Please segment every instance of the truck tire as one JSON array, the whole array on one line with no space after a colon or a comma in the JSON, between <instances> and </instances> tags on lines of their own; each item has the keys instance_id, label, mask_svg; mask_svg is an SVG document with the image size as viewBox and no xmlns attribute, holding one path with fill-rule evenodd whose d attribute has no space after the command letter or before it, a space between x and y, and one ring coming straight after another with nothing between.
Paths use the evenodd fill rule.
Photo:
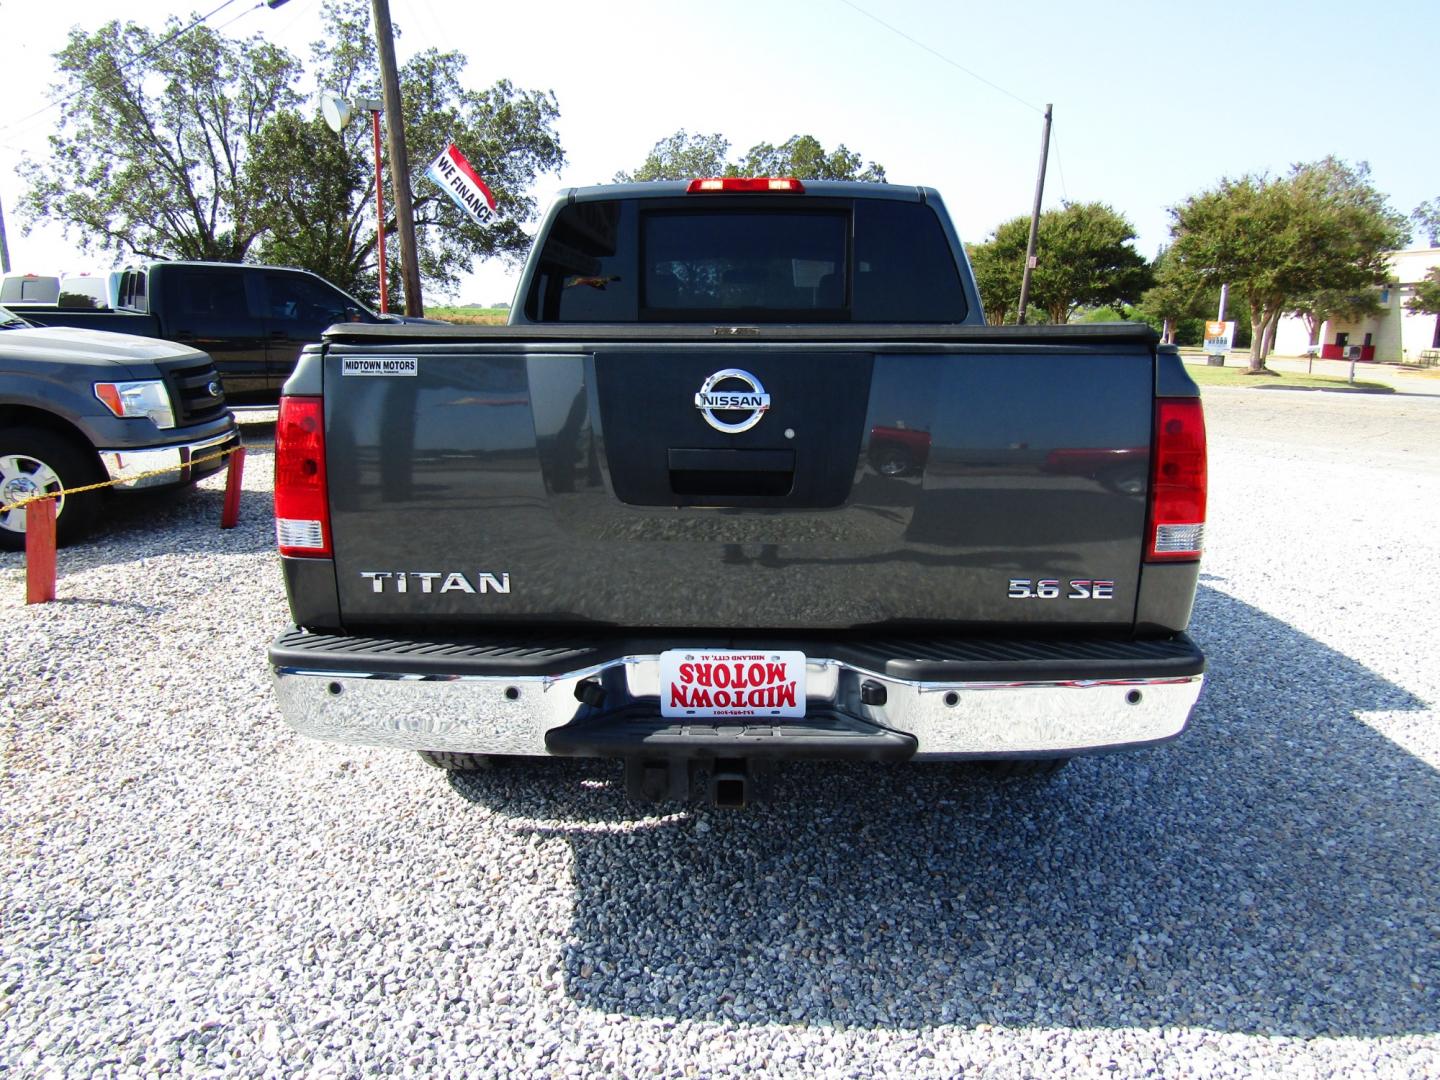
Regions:
<instances>
[{"instance_id":1,"label":"truck tire","mask_svg":"<svg viewBox=\"0 0 1440 1080\"><path fill-rule=\"evenodd\" d=\"M1068 764L1071 759L1062 757L1043 759L1022 759L987 761L981 763L983 770L995 778L1024 778L1047 779L1053 776Z\"/></svg>"},{"instance_id":2,"label":"truck tire","mask_svg":"<svg viewBox=\"0 0 1440 1080\"><path fill-rule=\"evenodd\" d=\"M0 506L42 491L58 491L95 482L99 477L99 469L91 451L62 435L41 428L14 428L0 435ZM64 545L82 537L93 524L99 508L99 491L61 497L57 503L57 544ZM25 510L21 509L0 514L0 550L23 550L25 543Z\"/></svg>"},{"instance_id":3,"label":"truck tire","mask_svg":"<svg viewBox=\"0 0 1440 1080\"><path fill-rule=\"evenodd\" d=\"M428 751L423 750L418 752L423 760L433 766L449 772L471 772L488 770L494 767L494 759L488 755L458 752Z\"/></svg>"}]
</instances>

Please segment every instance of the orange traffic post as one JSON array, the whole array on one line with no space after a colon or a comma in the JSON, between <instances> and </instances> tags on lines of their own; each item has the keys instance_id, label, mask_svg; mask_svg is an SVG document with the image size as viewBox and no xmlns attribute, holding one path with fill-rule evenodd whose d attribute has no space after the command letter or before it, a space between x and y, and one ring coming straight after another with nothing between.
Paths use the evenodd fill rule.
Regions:
<instances>
[{"instance_id":1,"label":"orange traffic post","mask_svg":"<svg viewBox=\"0 0 1440 1080\"><path fill-rule=\"evenodd\" d=\"M221 523L222 530L237 527L242 487L245 450L243 446L236 449L229 455L226 488Z\"/></svg>"},{"instance_id":2,"label":"orange traffic post","mask_svg":"<svg viewBox=\"0 0 1440 1080\"><path fill-rule=\"evenodd\" d=\"M26 523L26 539L27 604L45 603L56 599L56 504L54 499L46 498L29 504L25 507Z\"/></svg>"}]
</instances>

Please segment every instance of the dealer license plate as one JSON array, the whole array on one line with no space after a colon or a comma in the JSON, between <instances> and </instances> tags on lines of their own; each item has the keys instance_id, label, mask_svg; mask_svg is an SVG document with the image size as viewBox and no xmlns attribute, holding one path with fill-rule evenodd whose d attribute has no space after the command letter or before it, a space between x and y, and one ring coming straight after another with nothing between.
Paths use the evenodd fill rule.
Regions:
<instances>
[{"instance_id":1,"label":"dealer license plate","mask_svg":"<svg viewBox=\"0 0 1440 1080\"><path fill-rule=\"evenodd\" d=\"M668 718L730 718L804 717L805 711L806 656L800 651L762 651L667 650L660 655L661 715Z\"/></svg>"}]
</instances>

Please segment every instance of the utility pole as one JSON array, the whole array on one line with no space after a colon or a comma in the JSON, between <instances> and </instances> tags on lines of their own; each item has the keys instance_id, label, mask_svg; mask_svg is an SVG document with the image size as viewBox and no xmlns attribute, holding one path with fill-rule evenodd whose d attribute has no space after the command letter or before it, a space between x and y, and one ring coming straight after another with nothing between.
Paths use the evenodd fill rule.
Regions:
<instances>
[{"instance_id":1,"label":"utility pole","mask_svg":"<svg viewBox=\"0 0 1440 1080\"><path fill-rule=\"evenodd\" d=\"M8 251L3 210L3 203L0 203L0 273L8 273L11 268Z\"/></svg>"},{"instance_id":2,"label":"utility pole","mask_svg":"<svg viewBox=\"0 0 1440 1080\"><path fill-rule=\"evenodd\" d=\"M408 158L405 144L400 94L388 0L372 0L376 31L390 158L406 315L420 316L424 314L409 176Z\"/></svg>"},{"instance_id":3,"label":"utility pole","mask_svg":"<svg viewBox=\"0 0 1440 1080\"><path fill-rule=\"evenodd\" d=\"M1018 323L1025 325L1032 274L1037 262L1036 252L1038 239L1038 227L1042 204L1052 117L1052 104L1047 103L1044 110L1044 116L1041 154L1027 247L1025 267L1023 273L1018 315Z\"/></svg>"}]
</instances>

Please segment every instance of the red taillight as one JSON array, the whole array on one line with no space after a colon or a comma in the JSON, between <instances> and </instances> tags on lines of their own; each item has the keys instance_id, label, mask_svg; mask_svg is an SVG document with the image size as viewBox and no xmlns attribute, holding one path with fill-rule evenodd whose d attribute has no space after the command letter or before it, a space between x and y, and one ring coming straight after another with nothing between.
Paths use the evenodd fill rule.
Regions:
<instances>
[{"instance_id":1,"label":"red taillight","mask_svg":"<svg viewBox=\"0 0 1440 1080\"><path fill-rule=\"evenodd\" d=\"M804 193L804 187L800 180L793 178L753 178L725 177L715 178L692 179L687 188L687 193L735 193L739 192Z\"/></svg>"},{"instance_id":2,"label":"red taillight","mask_svg":"<svg viewBox=\"0 0 1440 1080\"><path fill-rule=\"evenodd\" d=\"M1150 518L1147 554L1148 560L1193 560L1199 558L1203 548L1207 493L1206 439L1202 406L1199 398L1176 398L1157 400L1150 502Z\"/></svg>"},{"instance_id":3,"label":"red taillight","mask_svg":"<svg viewBox=\"0 0 1440 1080\"><path fill-rule=\"evenodd\" d=\"M322 399L318 397L286 396L281 398L275 440L275 467L274 500L278 547L281 555L309 557L328 557L332 554L326 473Z\"/></svg>"}]
</instances>

